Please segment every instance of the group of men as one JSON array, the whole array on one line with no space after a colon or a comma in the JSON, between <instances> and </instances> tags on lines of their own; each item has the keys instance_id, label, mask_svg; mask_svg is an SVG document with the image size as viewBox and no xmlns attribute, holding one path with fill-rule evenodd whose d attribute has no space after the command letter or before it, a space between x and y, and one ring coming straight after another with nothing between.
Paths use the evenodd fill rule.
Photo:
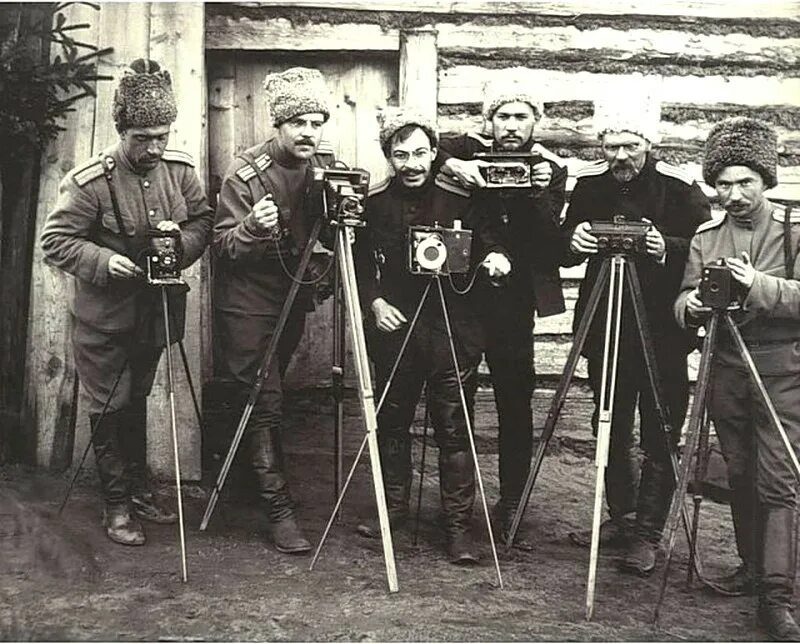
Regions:
<instances>
[{"instance_id":1,"label":"group of men","mask_svg":"<svg viewBox=\"0 0 800 644\"><path fill-rule=\"evenodd\" d=\"M441 497L448 556L456 564L476 563L481 555L470 533L476 480L468 436L480 359L487 357L498 414L500 495L491 512L497 535L505 542L529 472L533 443L534 319L565 311L558 267L588 262L574 317L578 326L604 257L591 225L617 217L649 222L645 253L635 257L671 427L681 428L688 405L687 353L695 346L691 328L703 325L708 313L697 291L703 266L722 258L744 294L736 318L794 448L800 444L800 268L797 262L800 217L764 198L763 191L777 184L777 140L773 128L752 118L729 118L711 129L704 153L703 180L717 192L725 216L711 220L709 201L692 177L655 157L659 109L629 110L597 105L595 119L603 160L580 169L564 220L567 163L535 141L534 130L543 110L533 88L502 78L485 86L482 130L440 140L435 124L410 109L386 109L381 117L379 139L391 177L371 189L354 249L367 341L379 392L389 386L378 416L378 439L391 527L400 530L408 518L411 475L411 426L423 387L439 453ZM104 524L108 537L121 544L140 545L146 540L139 518L163 523L176 520L149 489L146 473L146 400L163 346L151 330L160 323L138 261L150 230L180 231L184 267L196 261L210 242L214 264L213 300L222 374L239 392L235 410L244 405L315 222L322 216L322 202L314 186L314 169L329 167L336 161L321 136L330 111L324 79L317 69L294 68L267 76L264 86L275 135L236 156L225 175L213 213L188 156L166 148L177 110L168 72L150 60L138 59L118 82L113 113L120 140L68 174L41 236L47 262L76 276L73 343L78 374L88 396L95 454L105 500ZM759 594L759 622L774 638L800 639L791 611L794 580L796 483L787 451L771 427L729 336L721 335L709 406L729 469L735 531L742 567L720 583L729 594ZM606 486L609 518L601 528L601 542L625 547L622 569L643 575L651 574L675 483L669 453L680 436L665 434L648 381L630 301L625 300ZM254 476L275 549L287 553L306 553L311 547L296 520L281 451L282 377L315 304L313 288L304 284L279 342L278 363L262 386L245 435L244 456ZM442 301L434 294L417 310L430 276L408 272L408 226L459 226L473 231L470 274L441 281ZM484 152L530 155L530 188L487 189ZM603 365L603 301L584 345L595 402L599 404ZM357 531L365 537L379 536L378 522L363 521ZM634 415L638 405L642 464L634 449ZM311 276L317 279L330 259L313 256ZM415 326L400 358L400 350L412 320ZM532 538L521 536L514 543L530 549ZM573 533L575 543L587 544L586 533ZM185 293L172 293L178 309Z\"/></svg>"}]
</instances>

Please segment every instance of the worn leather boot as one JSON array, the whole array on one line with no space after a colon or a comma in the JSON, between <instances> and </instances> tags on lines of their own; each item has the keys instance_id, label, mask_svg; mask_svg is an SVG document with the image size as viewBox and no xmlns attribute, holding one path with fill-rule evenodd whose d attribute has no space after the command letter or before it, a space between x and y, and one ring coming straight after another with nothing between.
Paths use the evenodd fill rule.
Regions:
<instances>
[{"instance_id":1,"label":"worn leather boot","mask_svg":"<svg viewBox=\"0 0 800 644\"><path fill-rule=\"evenodd\" d=\"M620 565L621 570L642 576L649 576L655 570L658 547L674 487L673 475L669 462L658 462L648 457L642 467L641 481L639 489L636 522L634 529L634 537L629 544Z\"/></svg>"},{"instance_id":2,"label":"worn leather boot","mask_svg":"<svg viewBox=\"0 0 800 644\"><path fill-rule=\"evenodd\" d=\"M627 548L634 536L635 519L635 515L633 513L620 517L611 517L602 522L600 526L600 546L614 548ZM592 530L572 531L568 535L572 543L580 547L590 547Z\"/></svg>"},{"instance_id":3,"label":"worn leather boot","mask_svg":"<svg viewBox=\"0 0 800 644\"><path fill-rule=\"evenodd\" d=\"M718 594L724 596L732 597L750 595L756 595L756 583L755 572L746 562L742 562L733 572L710 581L709 588Z\"/></svg>"},{"instance_id":4,"label":"worn leather boot","mask_svg":"<svg viewBox=\"0 0 800 644\"><path fill-rule=\"evenodd\" d=\"M396 433L388 434L379 432L378 437L385 494L391 530L400 529L408 521L411 477L411 438L407 431L403 434ZM380 521L376 518L360 522L356 528L357 533L367 538L381 538Z\"/></svg>"},{"instance_id":5,"label":"worn leather boot","mask_svg":"<svg viewBox=\"0 0 800 644\"><path fill-rule=\"evenodd\" d=\"M107 504L103 513L103 526L105 527L107 536L114 542L124 545L134 546L143 545L146 539L142 526L136 519L132 517L129 508L127 504Z\"/></svg>"},{"instance_id":6,"label":"worn leather boot","mask_svg":"<svg viewBox=\"0 0 800 644\"><path fill-rule=\"evenodd\" d=\"M757 619L759 626L775 641L800 641L800 630L792 614L795 571L796 544L794 530L794 509L789 507L770 507L762 509L763 525L761 537L759 600Z\"/></svg>"},{"instance_id":7,"label":"worn leather boot","mask_svg":"<svg viewBox=\"0 0 800 644\"><path fill-rule=\"evenodd\" d=\"M289 493L284 475L280 457L278 428L270 427L273 419L270 415L271 410L266 411L257 404L247 437L247 455L256 480L257 493L263 504L269 523L268 533L276 549L281 553L298 554L308 552L311 548L311 544L305 537L296 522L294 516L294 505Z\"/></svg>"},{"instance_id":8,"label":"worn leather boot","mask_svg":"<svg viewBox=\"0 0 800 644\"><path fill-rule=\"evenodd\" d=\"M146 398L134 398L125 410L122 416L123 421L119 436L120 447L126 458L126 471L131 493L131 509L137 518L158 524L174 524L177 520L177 514L162 506L151 487L147 471L147 443L146 439L147 429L147 413Z\"/></svg>"},{"instance_id":9,"label":"worn leather boot","mask_svg":"<svg viewBox=\"0 0 800 644\"><path fill-rule=\"evenodd\" d=\"M467 565L479 563L480 557L472 539L470 524L475 495L475 482L473 466L470 452L465 450L455 451L440 449L439 458L441 499L444 515L448 554L450 562L459 565Z\"/></svg>"}]
</instances>

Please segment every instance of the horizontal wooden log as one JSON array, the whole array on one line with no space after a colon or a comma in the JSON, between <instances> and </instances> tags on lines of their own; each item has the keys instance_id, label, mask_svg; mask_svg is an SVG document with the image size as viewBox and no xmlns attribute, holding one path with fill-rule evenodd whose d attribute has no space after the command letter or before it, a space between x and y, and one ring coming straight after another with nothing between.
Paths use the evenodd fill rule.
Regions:
<instances>
[{"instance_id":1,"label":"horizontal wooden log","mask_svg":"<svg viewBox=\"0 0 800 644\"><path fill-rule=\"evenodd\" d=\"M601 3L594 0L581 0L552 2L547 0L519 0L504 2L493 0L452 0L448 2L437 2L433 0L408 0L404 2L385 0L378 4L371 0L349 1L336 2L336 9L355 11L371 11L422 12L436 14L518 14L527 13L566 16L585 14L660 16L677 16L734 19L752 19L755 12L762 19L798 20L796 3L789 0L764 3L755 11L752 0L706 0L700 1L672 0L655 3L644 0L619 0ZM260 2L239 2L238 6L251 8L272 7L315 8L325 9L330 7L330 3L323 0L267 0Z\"/></svg>"},{"instance_id":2,"label":"horizontal wooden log","mask_svg":"<svg viewBox=\"0 0 800 644\"><path fill-rule=\"evenodd\" d=\"M781 76L730 77L724 76L662 76L660 86L662 96L667 97L674 103L701 104L741 104L755 107L762 105L777 105L800 106L800 78L789 78ZM587 100L599 95L608 84L617 78L618 74L595 74L587 72L567 72L519 67L514 69L521 81L536 87L541 101ZM464 65L441 70L439 76L439 104L482 103L483 85L494 74L493 70L478 65Z\"/></svg>"}]
</instances>

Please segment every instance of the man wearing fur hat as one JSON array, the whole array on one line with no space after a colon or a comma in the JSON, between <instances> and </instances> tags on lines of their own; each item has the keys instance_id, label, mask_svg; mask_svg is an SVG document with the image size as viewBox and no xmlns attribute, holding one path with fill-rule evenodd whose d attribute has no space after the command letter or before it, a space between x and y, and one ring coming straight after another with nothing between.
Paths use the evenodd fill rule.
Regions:
<instances>
[{"instance_id":1,"label":"man wearing fur hat","mask_svg":"<svg viewBox=\"0 0 800 644\"><path fill-rule=\"evenodd\" d=\"M411 478L411 438L409 431L423 388L427 383L427 402L439 451L440 484L449 559L456 564L477 563L479 555L472 541L470 525L475 492L473 465L458 383L462 382L471 411L476 387L477 368L482 348L480 329L471 295L458 293L446 279L443 283L457 353L459 372L453 364L447 330L436 286L432 286L378 416L378 437L391 527L399 527L408 519ZM372 314L367 325L370 354L375 364L377 391L383 391L430 276L409 273L407 241L408 225L439 225L451 228L455 220L461 220L464 228L474 228L469 213L469 200L461 189L433 178L438 141L435 126L427 118L411 111L391 109L383 114L379 142L395 176L373 190L366 204L366 227L358 232L356 247L358 277L364 308ZM379 537L379 526L376 522L359 525L358 531L366 537ZM451 277L460 289L466 288L457 275Z\"/></svg>"},{"instance_id":2,"label":"man wearing fur hat","mask_svg":"<svg viewBox=\"0 0 800 644\"><path fill-rule=\"evenodd\" d=\"M104 525L110 540L127 545L142 545L146 538L138 518L160 523L175 522L175 513L160 507L148 485L146 473L146 401L164 344L153 337L161 325L158 293L145 283L139 260L150 230L180 231L184 268L199 259L206 245L214 218L189 155L166 148L177 110L169 73L152 60L138 59L125 71L114 96L113 117L121 140L98 156L72 170L62 181L57 203L45 222L41 240L46 262L75 276L73 348L79 379L88 394L94 451L105 500ZM185 306L185 292L170 294L173 314ZM176 335L184 333L181 318ZM109 406L100 421L106 400Z\"/></svg>"},{"instance_id":3,"label":"man wearing fur hat","mask_svg":"<svg viewBox=\"0 0 800 644\"><path fill-rule=\"evenodd\" d=\"M565 253L563 265L575 265L589 259L575 308L574 329L579 325L604 258L598 254L597 238L592 234L592 221L608 221L619 214L629 220L652 222L647 235L647 256L632 257L639 276L665 402L674 433L669 439L677 441L688 403L687 355L691 347L669 313L679 287L690 239L699 225L710 218L710 205L697 183L680 169L655 158L651 147L658 137L661 104L651 95L631 87L629 91L616 91L595 104L595 125L604 158L579 171L563 228ZM610 517L601 527L601 544L625 547L622 570L646 576L654 570L657 551L674 484L668 444L657 413L644 363L630 295L626 288L608 462L605 474L606 499ZM602 297L582 352L588 359L589 380L598 406L601 392L606 298ZM633 452L633 422L637 403L640 417L640 444L644 457L639 474ZM589 533L579 532L569 535L579 545L588 545ZM597 431L597 407L591 423Z\"/></svg>"},{"instance_id":4,"label":"man wearing fur hat","mask_svg":"<svg viewBox=\"0 0 800 644\"><path fill-rule=\"evenodd\" d=\"M680 293L673 308L679 325L692 328L702 324L709 311L700 300L698 288L703 268L723 257L741 291L741 309L733 314L796 454L800 443L800 270L797 251L800 240L800 214L792 214L790 209L770 202L763 191L777 185L777 136L770 125L751 118L737 117L722 121L711 130L706 143L703 171L704 180L715 188L726 214L701 226L692 240ZM717 583L728 595L759 594L758 622L772 638L782 641L800 641L800 631L792 615L795 576L797 483L787 449L773 427L729 333L723 327L718 338L708 405L727 465L737 549L743 562L736 571Z\"/></svg>"},{"instance_id":5,"label":"man wearing fur hat","mask_svg":"<svg viewBox=\"0 0 800 644\"><path fill-rule=\"evenodd\" d=\"M242 410L276 326L277 319L290 288L299 257L307 244L314 220L321 215L322 201L311 189L314 169L333 163L333 150L321 141L323 127L330 114L324 79L318 70L298 67L266 76L264 84L275 135L238 155L227 171L220 190L213 236L213 249L215 257L214 296L216 328L221 350L221 371L239 392L235 409ZM296 521L281 454L282 404L282 377L303 333L306 312L314 309L311 288L303 286L279 342L278 367L270 370L255 405L244 438L244 455L255 476L258 495L269 522L269 533L276 550L285 553L305 553L311 548Z\"/></svg>"},{"instance_id":6,"label":"man wearing fur hat","mask_svg":"<svg viewBox=\"0 0 800 644\"><path fill-rule=\"evenodd\" d=\"M503 542L509 529L528 474L532 454L533 424L531 400L535 385L533 333L535 312L540 318L565 311L558 269L561 212L564 204L567 170L564 161L534 140L534 129L542 114L542 105L530 87L514 79L499 78L485 84L483 106L484 130L441 141L443 150L454 156L445 162L442 173L456 178L464 187L474 190L475 209L485 221L481 237L484 267L490 279L480 279L476 287L486 342L486 359L491 372L498 417L500 498L492 511ZM490 152L531 153L533 188L506 190L484 189L486 184L480 170L487 162L475 158L476 154ZM525 540L517 538L518 547L528 548Z\"/></svg>"}]
</instances>

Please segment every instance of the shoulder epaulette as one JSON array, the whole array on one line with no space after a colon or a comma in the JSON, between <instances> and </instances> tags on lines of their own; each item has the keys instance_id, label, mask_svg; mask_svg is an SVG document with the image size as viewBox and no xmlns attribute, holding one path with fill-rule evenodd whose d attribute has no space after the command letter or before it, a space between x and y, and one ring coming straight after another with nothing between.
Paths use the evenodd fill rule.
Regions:
<instances>
[{"instance_id":1,"label":"shoulder epaulette","mask_svg":"<svg viewBox=\"0 0 800 644\"><path fill-rule=\"evenodd\" d=\"M272 163L272 159L266 152L254 158L254 163L258 169L263 171L267 169Z\"/></svg>"},{"instance_id":2,"label":"shoulder epaulette","mask_svg":"<svg viewBox=\"0 0 800 644\"><path fill-rule=\"evenodd\" d=\"M566 167L566 161L554 153L549 150L539 143L535 143L532 148L532 152L541 155L545 159L554 163L561 168Z\"/></svg>"},{"instance_id":3,"label":"shoulder epaulette","mask_svg":"<svg viewBox=\"0 0 800 644\"><path fill-rule=\"evenodd\" d=\"M248 182L256 176L256 171L249 163L244 165L235 172L236 176L240 178L243 181Z\"/></svg>"},{"instance_id":4,"label":"shoulder epaulette","mask_svg":"<svg viewBox=\"0 0 800 644\"><path fill-rule=\"evenodd\" d=\"M104 168L102 160L96 157L84 163L73 170L73 179L78 186L81 187L98 178L104 174Z\"/></svg>"},{"instance_id":5,"label":"shoulder epaulette","mask_svg":"<svg viewBox=\"0 0 800 644\"><path fill-rule=\"evenodd\" d=\"M439 171L434 180L436 186L448 192L459 195L463 197L471 197L471 191L452 178Z\"/></svg>"},{"instance_id":6,"label":"shoulder epaulette","mask_svg":"<svg viewBox=\"0 0 800 644\"><path fill-rule=\"evenodd\" d=\"M317 147L316 154L327 155L334 155L335 153L334 149L331 142L325 139L322 139Z\"/></svg>"},{"instance_id":7,"label":"shoulder epaulette","mask_svg":"<svg viewBox=\"0 0 800 644\"><path fill-rule=\"evenodd\" d=\"M600 175L606 172L609 167L607 161L595 161L584 166L577 171L575 175L576 179Z\"/></svg>"},{"instance_id":8,"label":"shoulder epaulette","mask_svg":"<svg viewBox=\"0 0 800 644\"><path fill-rule=\"evenodd\" d=\"M391 176L386 176L385 178L376 183L369 185L368 196L373 196L381 192L385 191L388 187L391 181Z\"/></svg>"},{"instance_id":9,"label":"shoulder epaulette","mask_svg":"<svg viewBox=\"0 0 800 644\"><path fill-rule=\"evenodd\" d=\"M655 170L661 174L673 178L677 179L691 186L694 182L693 177L684 170L679 167L672 165L662 161L658 161L655 165Z\"/></svg>"},{"instance_id":10,"label":"shoulder epaulette","mask_svg":"<svg viewBox=\"0 0 800 644\"><path fill-rule=\"evenodd\" d=\"M176 162L185 164L194 167L195 165L194 161L191 155L183 151L166 149L162 156L162 160L169 162Z\"/></svg>"},{"instance_id":11,"label":"shoulder epaulette","mask_svg":"<svg viewBox=\"0 0 800 644\"><path fill-rule=\"evenodd\" d=\"M782 204L773 204L772 218L777 222L784 223L786 215L786 207ZM800 210L796 209L791 209L789 217L790 224L800 224Z\"/></svg>"},{"instance_id":12,"label":"shoulder epaulette","mask_svg":"<svg viewBox=\"0 0 800 644\"><path fill-rule=\"evenodd\" d=\"M713 229L720 226L725 221L727 214L723 213L722 217L713 217L711 220L704 222L696 229L695 234L698 234L705 231Z\"/></svg>"},{"instance_id":13,"label":"shoulder epaulette","mask_svg":"<svg viewBox=\"0 0 800 644\"><path fill-rule=\"evenodd\" d=\"M491 148L493 143L493 139L484 135L480 132L475 131L469 132L466 136L475 140L479 142L483 146L487 148Z\"/></svg>"}]
</instances>

